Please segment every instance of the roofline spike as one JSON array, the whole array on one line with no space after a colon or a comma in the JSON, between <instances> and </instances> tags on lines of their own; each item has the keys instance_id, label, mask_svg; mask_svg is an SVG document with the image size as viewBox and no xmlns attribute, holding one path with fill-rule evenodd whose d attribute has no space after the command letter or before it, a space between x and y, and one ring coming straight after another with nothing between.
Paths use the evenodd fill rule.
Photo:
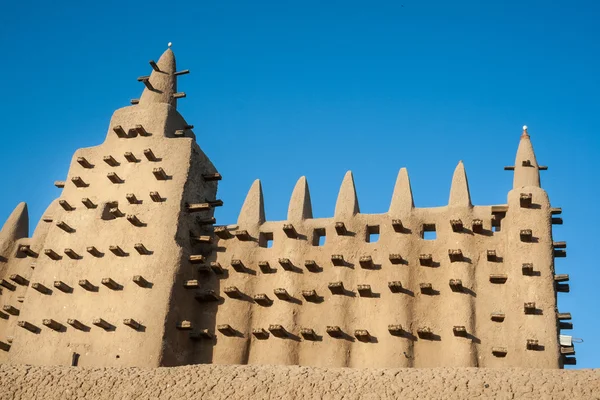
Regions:
<instances>
[{"instance_id":1,"label":"roofline spike","mask_svg":"<svg viewBox=\"0 0 600 400\"><path fill-rule=\"evenodd\" d=\"M339 192L334 213L336 217L349 217L360 213L359 204L352 172L351 171L347 171L342 182Z\"/></svg>"},{"instance_id":2,"label":"roofline spike","mask_svg":"<svg viewBox=\"0 0 600 400\"><path fill-rule=\"evenodd\" d=\"M293 190L288 209L288 215L287 217L289 221L299 221L312 218L312 206L309 188L306 177L302 175L298 180Z\"/></svg>"}]
</instances>

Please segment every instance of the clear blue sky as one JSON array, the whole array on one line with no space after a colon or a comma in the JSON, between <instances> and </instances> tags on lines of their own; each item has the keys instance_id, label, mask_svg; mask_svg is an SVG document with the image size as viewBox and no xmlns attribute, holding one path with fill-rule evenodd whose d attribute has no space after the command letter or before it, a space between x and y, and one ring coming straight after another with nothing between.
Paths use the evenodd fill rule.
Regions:
<instances>
[{"instance_id":1,"label":"clear blue sky","mask_svg":"<svg viewBox=\"0 0 600 400\"><path fill-rule=\"evenodd\" d=\"M64 179L74 150L103 142L112 112L138 97L143 87L135 78L150 73L149 60L158 58L172 40L180 69L189 68L193 74L181 77L179 88L189 96L179 102L179 110L195 128L199 144L224 176L218 192L226 204L216 214L219 223L233 223L253 179L262 178L268 219L285 220L289 197L298 176L308 176L315 217L332 216L339 186L346 169L354 172L362 213L386 212L399 167L408 167L417 207L445 205L453 170L459 160L464 160L475 205L504 204L513 176L502 168L513 163L522 125L528 124L539 163L550 166L541 178L554 206L563 207L564 226L555 227L555 240L568 240L568 258L557 260L557 272L571 274L571 294L559 294L559 310L572 312L575 330L565 332L586 341L577 346L578 368L600 367L600 321L600 267L596 259L599 187L600 33L600 1L506 1L296 1L51 1L5 1L0 12L0 85L2 89L0 166L4 172L0 200L0 218L2 222L20 200L30 206L31 231L51 200L61 194L52 181Z\"/></svg>"}]
</instances>

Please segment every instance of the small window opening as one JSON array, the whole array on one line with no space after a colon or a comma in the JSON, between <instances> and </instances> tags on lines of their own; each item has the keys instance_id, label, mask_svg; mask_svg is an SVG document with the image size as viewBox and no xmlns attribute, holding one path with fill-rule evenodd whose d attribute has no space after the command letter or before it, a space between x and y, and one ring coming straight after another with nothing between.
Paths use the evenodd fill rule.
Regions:
<instances>
[{"instance_id":1,"label":"small window opening","mask_svg":"<svg viewBox=\"0 0 600 400\"><path fill-rule=\"evenodd\" d=\"M437 237L435 224L423 224L422 234L422 238L425 240L435 240Z\"/></svg>"},{"instance_id":2,"label":"small window opening","mask_svg":"<svg viewBox=\"0 0 600 400\"><path fill-rule=\"evenodd\" d=\"M326 238L326 232L325 228L318 228L313 231L313 246L324 246Z\"/></svg>"},{"instance_id":3,"label":"small window opening","mask_svg":"<svg viewBox=\"0 0 600 400\"><path fill-rule=\"evenodd\" d=\"M501 223L503 218L505 218L506 214L505 212L493 212L492 215L491 223L493 232L500 232L501 230Z\"/></svg>"},{"instance_id":4,"label":"small window opening","mask_svg":"<svg viewBox=\"0 0 600 400\"><path fill-rule=\"evenodd\" d=\"M268 248L272 248L273 244L273 233L271 232L261 232L259 235L259 246L261 247Z\"/></svg>"},{"instance_id":5,"label":"small window opening","mask_svg":"<svg viewBox=\"0 0 600 400\"><path fill-rule=\"evenodd\" d=\"M369 243L374 243L378 241L379 240L379 236L380 230L378 225L374 226L367 226L366 235L366 242Z\"/></svg>"}]
</instances>

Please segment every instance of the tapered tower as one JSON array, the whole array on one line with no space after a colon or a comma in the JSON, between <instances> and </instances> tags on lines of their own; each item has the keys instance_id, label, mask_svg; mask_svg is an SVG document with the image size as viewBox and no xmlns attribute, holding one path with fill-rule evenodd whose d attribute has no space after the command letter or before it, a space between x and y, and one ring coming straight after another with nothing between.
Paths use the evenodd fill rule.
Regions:
<instances>
[{"instance_id":1,"label":"tapered tower","mask_svg":"<svg viewBox=\"0 0 600 400\"><path fill-rule=\"evenodd\" d=\"M141 97L113 114L104 143L98 146L76 150L66 180L57 184L63 189L60 197L48 208L33 237L27 240L27 214L24 205L17 209L2 231L3 283L12 287L2 294L2 304L9 307L0 323L0 333L11 340L2 340L7 351L0 353L12 363L100 366L156 366L189 364L193 362L196 346L187 328L195 323L198 315L183 321L180 315L195 306L194 292L186 289L186 283L198 279L197 263L209 255L213 218L219 174L196 143L192 127L176 110L177 101L186 94L177 91L177 78L189 71L177 71L174 53L168 48L157 62L151 61L151 74L137 79L146 85Z\"/></svg>"}]
</instances>

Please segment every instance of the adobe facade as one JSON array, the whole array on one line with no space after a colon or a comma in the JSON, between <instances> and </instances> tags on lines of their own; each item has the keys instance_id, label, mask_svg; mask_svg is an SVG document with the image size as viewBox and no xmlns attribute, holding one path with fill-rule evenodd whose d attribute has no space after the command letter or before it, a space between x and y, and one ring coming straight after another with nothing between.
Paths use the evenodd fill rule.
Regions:
<instances>
[{"instance_id":1,"label":"adobe facade","mask_svg":"<svg viewBox=\"0 0 600 400\"><path fill-rule=\"evenodd\" d=\"M559 340L561 329L571 329L570 314L557 311L557 291L568 291L568 276L554 274L554 258L565 256L565 243L553 241L552 224L562 223L540 184L540 171L526 127L521 135L514 166L514 180L505 205L473 206L463 163L455 169L447 207L415 208L407 171L401 168L387 214L361 214L351 172L343 180L332 218L313 218L308 183L302 176L293 190L286 221L266 221L260 180L254 181L235 225L215 225L214 208L224 204L216 195L220 174L197 144L193 129L177 111L177 101L186 94L177 90L177 78L189 71L177 71L173 52L169 48L156 63L151 61L152 74L138 78L146 86L140 98L114 113L103 145L77 150L73 157L60 197L52 202L30 238L26 204L19 204L0 231L0 318L0 362L12 364L157 367L204 363L227 364L280 364L331 367L517 367L559 368L575 362L568 335Z\"/></svg>"}]
</instances>

